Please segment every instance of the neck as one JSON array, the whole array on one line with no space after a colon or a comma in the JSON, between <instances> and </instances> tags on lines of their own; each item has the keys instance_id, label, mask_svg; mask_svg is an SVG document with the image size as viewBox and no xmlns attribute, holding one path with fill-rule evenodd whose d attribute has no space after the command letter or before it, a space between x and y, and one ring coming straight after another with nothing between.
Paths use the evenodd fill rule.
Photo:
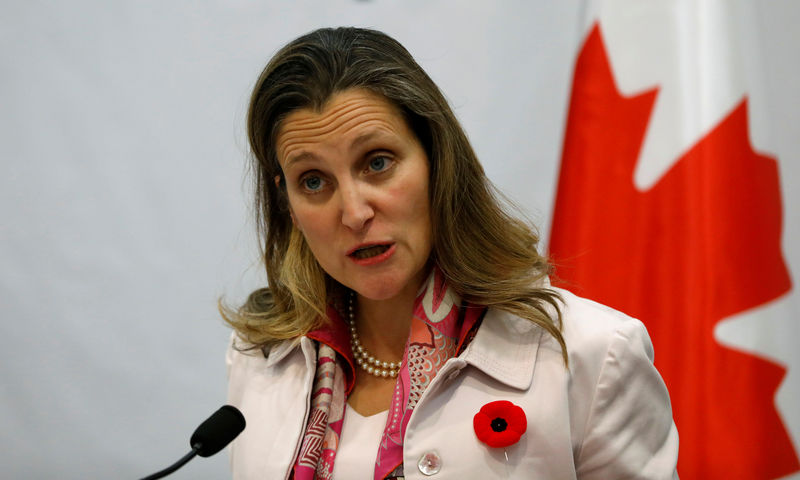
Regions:
<instances>
[{"instance_id":1,"label":"neck","mask_svg":"<svg viewBox=\"0 0 800 480\"><path fill-rule=\"evenodd\" d=\"M371 300L361 296L357 295L356 321L358 332L362 342L371 353L383 360L392 361L397 361L401 359L408 338L414 303L417 291L415 290L405 291L395 297L385 300Z\"/></svg>"}]
</instances>

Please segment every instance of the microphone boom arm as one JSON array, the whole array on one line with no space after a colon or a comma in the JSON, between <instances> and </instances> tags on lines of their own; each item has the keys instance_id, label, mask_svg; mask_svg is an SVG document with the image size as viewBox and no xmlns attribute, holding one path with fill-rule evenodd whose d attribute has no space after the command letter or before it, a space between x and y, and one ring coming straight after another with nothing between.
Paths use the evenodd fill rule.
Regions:
<instances>
[{"instance_id":1,"label":"microphone boom arm","mask_svg":"<svg viewBox=\"0 0 800 480\"><path fill-rule=\"evenodd\" d=\"M172 473L180 468L187 463L197 455L198 451L194 446L191 451L172 465L160 471L143 478L140 480L156 480L164 477Z\"/></svg>"}]
</instances>

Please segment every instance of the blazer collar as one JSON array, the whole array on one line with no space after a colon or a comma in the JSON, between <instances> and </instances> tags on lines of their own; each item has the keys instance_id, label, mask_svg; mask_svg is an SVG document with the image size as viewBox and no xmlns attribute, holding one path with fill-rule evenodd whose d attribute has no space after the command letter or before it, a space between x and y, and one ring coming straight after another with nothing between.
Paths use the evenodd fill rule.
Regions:
<instances>
[{"instance_id":1,"label":"blazer collar","mask_svg":"<svg viewBox=\"0 0 800 480\"><path fill-rule=\"evenodd\" d=\"M488 311L475 337L462 354L461 359L495 379L513 388L524 390L529 388L532 381L538 349L543 330L538 325L507 312L491 308Z\"/></svg>"},{"instance_id":2,"label":"blazer collar","mask_svg":"<svg viewBox=\"0 0 800 480\"><path fill-rule=\"evenodd\" d=\"M532 381L537 353L543 330L536 324L504 311L489 308L473 340L466 348L460 357L465 363L471 365L497 380L513 388L524 390L529 388ZM303 349L307 356L313 355L310 338L302 337L302 339L281 342L265 353L267 367L277 364L300 344L307 343Z\"/></svg>"},{"instance_id":3,"label":"blazer collar","mask_svg":"<svg viewBox=\"0 0 800 480\"><path fill-rule=\"evenodd\" d=\"M523 319L513 314L489 307L474 338L461 355L460 359L495 379L513 388L525 390L531 386L536 362L536 358L543 333L543 329L529 320ZM303 342L298 339L282 342L274 347L266 354L268 366L276 364L301 343L307 343L302 346L306 356L314 355L310 339L303 337ZM550 288L550 280L546 277L539 282L539 287Z\"/></svg>"},{"instance_id":4,"label":"blazer collar","mask_svg":"<svg viewBox=\"0 0 800 480\"><path fill-rule=\"evenodd\" d=\"M348 374L348 381L352 381L354 368L354 361L350 347L350 339L349 330L344 320L334 307L329 305L327 309L328 320L318 329L313 331L302 337L281 342L271 348L262 351L267 361L267 367L271 366L279 362L284 358L296 347L300 344L304 352L309 351L312 344L309 339L318 341L327 344L346 360L350 368Z\"/></svg>"},{"instance_id":5,"label":"blazer collar","mask_svg":"<svg viewBox=\"0 0 800 480\"><path fill-rule=\"evenodd\" d=\"M266 361L265 367L270 367L276 364L286 357L296 347L301 344L302 338L306 338L304 337L283 341L269 348L261 349Z\"/></svg>"}]
</instances>

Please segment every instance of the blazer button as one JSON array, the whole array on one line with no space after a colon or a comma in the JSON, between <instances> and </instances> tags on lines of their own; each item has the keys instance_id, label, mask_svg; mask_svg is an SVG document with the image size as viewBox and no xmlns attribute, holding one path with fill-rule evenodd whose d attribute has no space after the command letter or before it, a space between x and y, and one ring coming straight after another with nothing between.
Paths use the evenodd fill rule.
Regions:
<instances>
[{"instance_id":1,"label":"blazer button","mask_svg":"<svg viewBox=\"0 0 800 480\"><path fill-rule=\"evenodd\" d=\"M418 467L421 473L427 476L431 476L436 474L441 470L442 462L438 452L434 451L425 453L421 456L418 463Z\"/></svg>"}]
</instances>

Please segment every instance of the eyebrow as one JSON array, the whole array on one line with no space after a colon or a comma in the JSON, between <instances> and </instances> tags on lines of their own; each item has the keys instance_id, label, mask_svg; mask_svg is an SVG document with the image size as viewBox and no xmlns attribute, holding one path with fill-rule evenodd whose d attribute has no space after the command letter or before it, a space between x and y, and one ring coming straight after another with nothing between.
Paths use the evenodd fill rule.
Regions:
<instances>
[{"instance_id":1,"label":"eyebrow","mask_svg":"<svg viewBox=\"0 0 800 480\"><path fill-rule=\"evenodd\" d=\"M387 137L390 134L384 130L379 128L374 128L361 134L352 141L348 148L349 152L355 150L362 145L371 141L377 138ZM286 169L295 163L306 160L313 160L317 158L313 153L306 151L301 151L299 154L291 156L287 161L286 165Z\"/></svg>"},{"instance_id":2,"label":"eyebrow","mask_svg":"<svg viewBox=\"0 0 800 480\"><path fill-rule=\"evenodd\" d=\"M368 142L376 138L382 137L386 136L386 132L381 129L377 128L373 128L355 138L349 147L351 151L359 147L363 144Z\"/></svg>"},{"instance_id":3,"label":"eyebrow","mask_svg":"<svg viewBox=\"0 0 800 480\"><path fill-rule=\"evenodd\" d=\"M312 160L316 158L315 154L305 151L293 156L287 160L285 168L288 168L295 163L305 160Z\"/></svg>"}]
</instances>

